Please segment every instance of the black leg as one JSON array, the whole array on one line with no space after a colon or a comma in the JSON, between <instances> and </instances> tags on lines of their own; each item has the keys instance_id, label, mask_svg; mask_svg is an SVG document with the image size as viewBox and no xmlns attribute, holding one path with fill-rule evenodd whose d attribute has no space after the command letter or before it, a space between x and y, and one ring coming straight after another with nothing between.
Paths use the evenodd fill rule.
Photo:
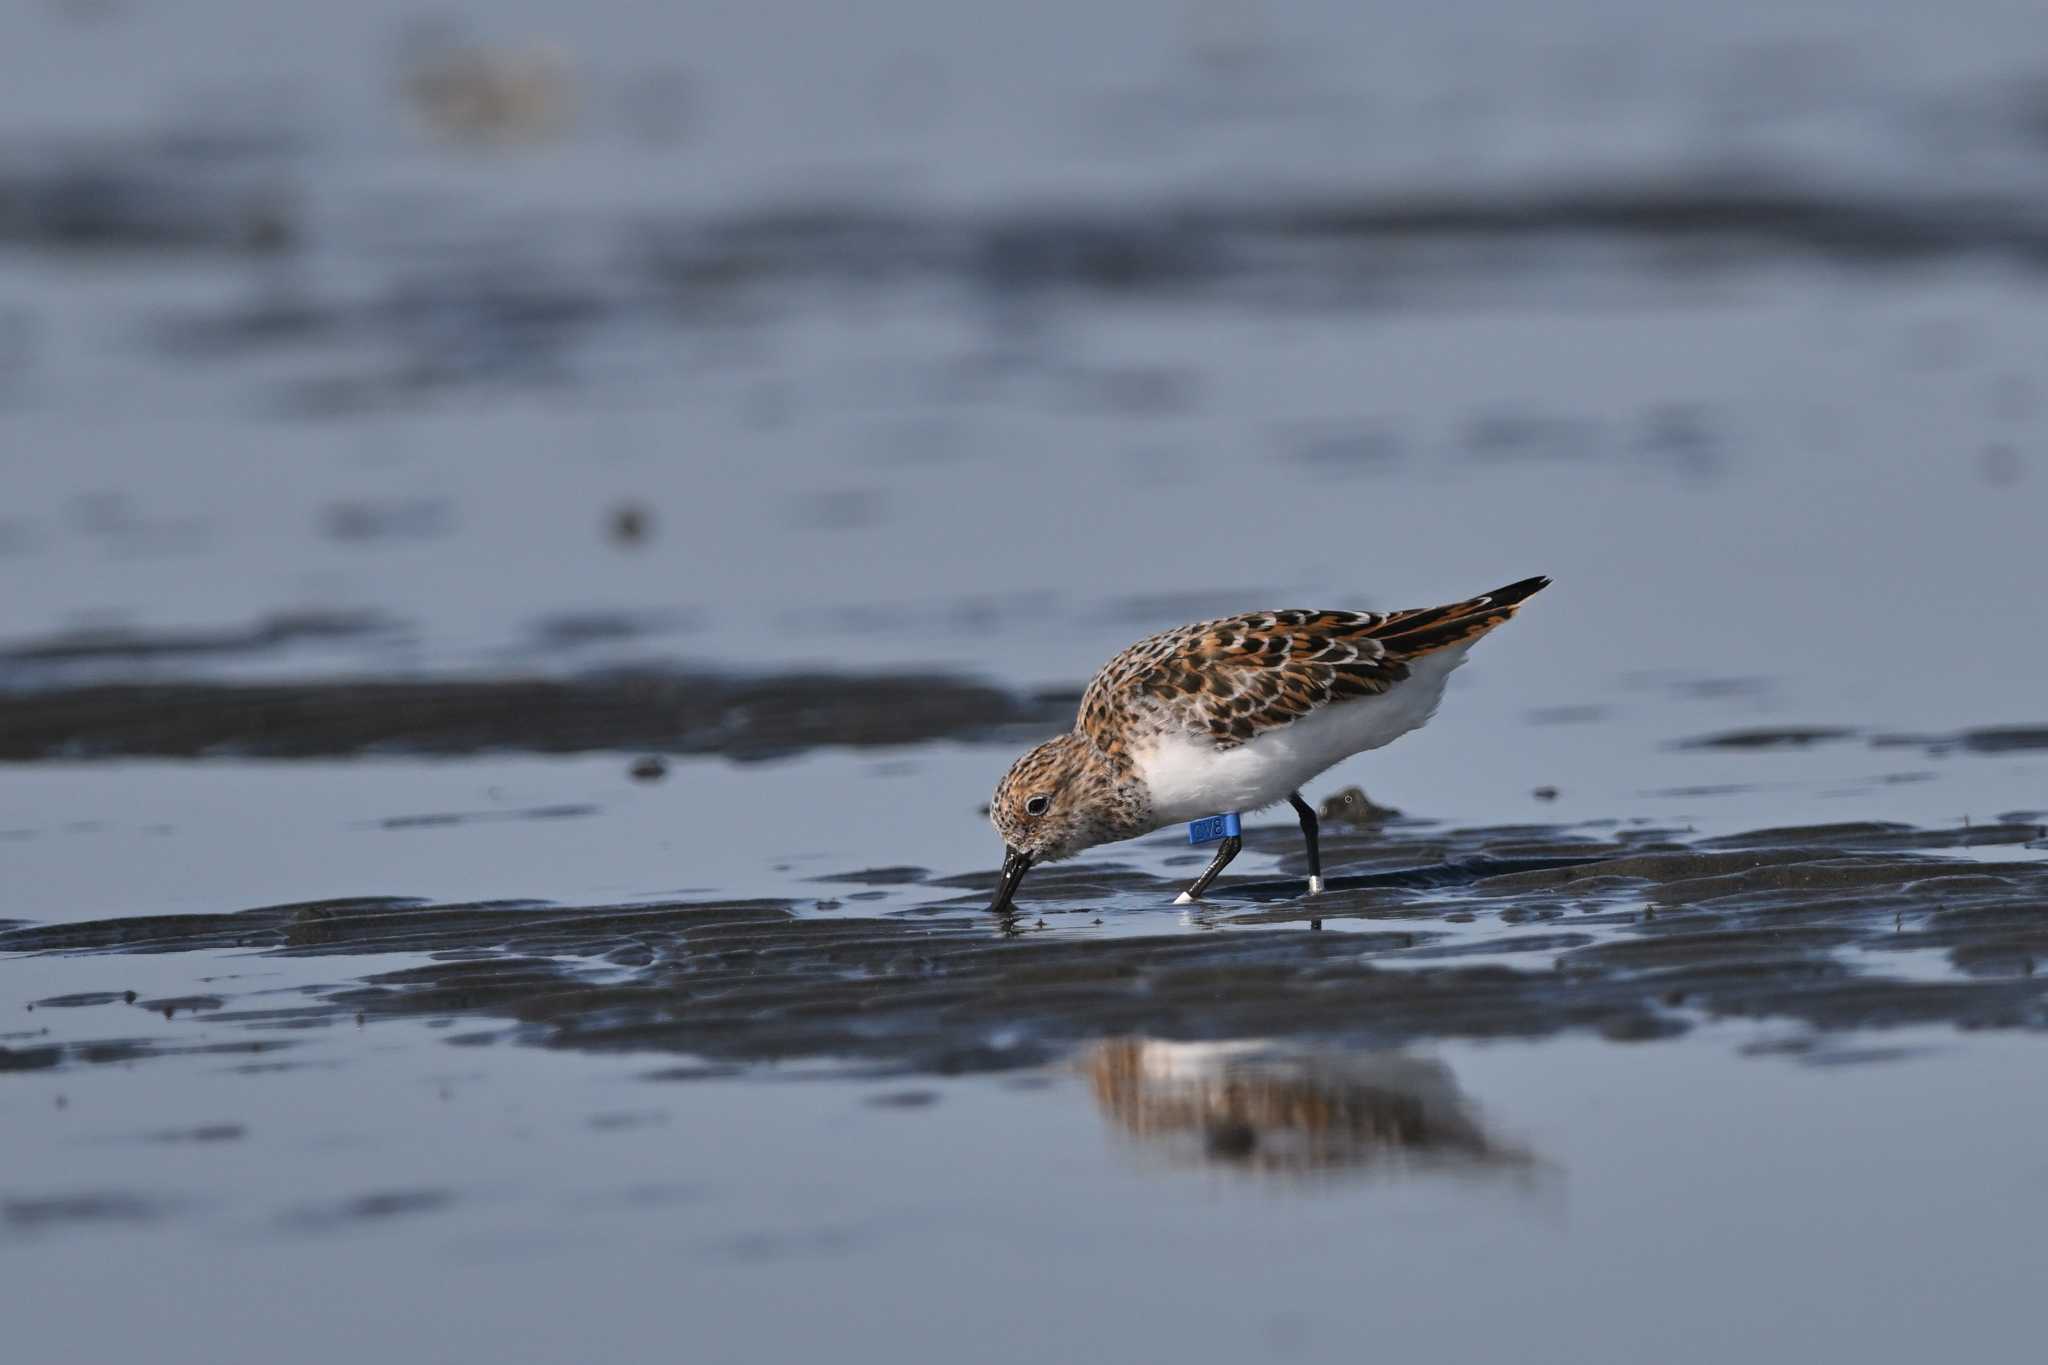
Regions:
<instances>
[{"instance_id":1,"label":"black leg","mask_svg":"<svg viewBox=\"0 0 2048 1365\"><path fill-rule=\"evenodd\" d=\"M1308 882L1308 894L1317 894L1325 888L1321 872L1319 849L1319 825L1316 813L1303 799L1298 791L1289 795L1290 803L1297 814L1306 845L1309 877Z\"/></svg>"},{"instance_id":2,"label":"black leg","mask_svg":"<svg viewBox=\"0 0 2048 1365\"><path fill-rule=\"evenodd\" d=\"M1222 841L1212 862L1188 890L1178 897L1175 904L1183 904L1197 900L1239 852L1242 845L1241 837L1231 836Z\"/></svg>"}]
</instances>

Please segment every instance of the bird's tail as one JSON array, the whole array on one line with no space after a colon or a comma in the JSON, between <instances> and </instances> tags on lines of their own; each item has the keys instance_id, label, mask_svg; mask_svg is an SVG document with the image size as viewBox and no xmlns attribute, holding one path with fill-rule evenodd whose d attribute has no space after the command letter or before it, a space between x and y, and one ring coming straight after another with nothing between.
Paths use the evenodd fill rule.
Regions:
<instances>
[{"instance_id":1,"label":"bird's tail","mask_svg":"<svg viewBox=\"0 0 2048 1365\"><path fill-rule=\"evenodd\" d=\"M1372 634L1396 657L1416 657L1479 637L1513 616L1522 602L1550 584L1549 576L1534 576L1462 601L1438 607L1393 613Z\"/></svg>"}]
</instances>

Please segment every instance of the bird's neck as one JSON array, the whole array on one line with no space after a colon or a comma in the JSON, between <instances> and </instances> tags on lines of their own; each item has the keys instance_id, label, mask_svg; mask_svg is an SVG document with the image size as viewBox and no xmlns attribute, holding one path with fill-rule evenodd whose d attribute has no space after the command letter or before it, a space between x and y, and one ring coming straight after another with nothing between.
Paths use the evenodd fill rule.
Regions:
<instances>
[{"instance_id":1,"label":"bird's neck","mask_svg":"<svg viewBox=\"0 0 2048 1365\"><path fill-rule=\"evenodd\" d=\"M1158 826L1151 817L1151 803L1146 785L1126 756L1106 754L1077 731L1072 738L1083 759L1083 778L1090 790L1090 805L1096 812L1101 825L1099 842L1113 842L1146 833Z\"/></svg>"}]
</instances>

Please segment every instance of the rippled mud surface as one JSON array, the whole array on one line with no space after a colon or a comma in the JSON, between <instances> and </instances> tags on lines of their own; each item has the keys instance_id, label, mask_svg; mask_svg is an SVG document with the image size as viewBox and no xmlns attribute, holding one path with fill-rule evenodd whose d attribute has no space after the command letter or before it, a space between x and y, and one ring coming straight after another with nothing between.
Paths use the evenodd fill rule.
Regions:
<instances>
[{"instance_id":1,"label":"rippled mud surface","mask_svg":"<svg viewBox=\"0 0 2048 1365\"><path fill-rule=\"evenodd\" d=\"M1041 1066L1105 1035L1181 1039L1340 1037L1384 1047L1445 1038L1543 1037L1578 1028L1624 1042L1670 1037L1717 1018L1787 1021L1822 1030L1942 1023L1973 1029L2048 1027L2048 975L2034 972L2048 945L2048 858L1954 860L1909 850L2018 848L2048 840L2043 826L2010 824L1939 832L1876 824L1761 831L1685 845L1656 830L1622 840L1575 839L1540 827L1331 838L1333 864L1391 863L1391 870L1340 876L1311 903L1293 882L1241 882L1186 915L1167 908L1176 880L1115 865L1057 867L1034 886L1039 909L1002 923L972 909L984 878L929 878L915 868L883 868L829 879L849 886L910 886L926 896L965 881L978 889L875 919L801 914L786 901L584 907L506 903L448 905L369 899L0 929L0 952L309 957L414 954L425 960L281 1004L220 994L139 998L108 993L37 1000L40 1009L120 1004L262 1032L391 1017L463 1023L463 1042L511 1041L588 1051L672 1051L719 1062L848 1063L871 1075L957 1074ZM141 1059L153 1048L115 1039L9 1050L12 1069Z\"/></svg>"},{"instance_id":2,"label":"rippled mud surface","mask_svg":"<svg viewBox=\"0 0 2048 1365\"><path fill-rule=\"evenodd\" d=\"M1873 821L1701 837L1670 829L1448 828L1398 816L1325 838L1336 884L1310 905L1293 876L1241 878L1192 911L1170 907L1186 855L1146 842L1127 859L1043 868L1025 915L1005 925L977 910L987 878L884 865L823 875L824 899L441 903L387 897L0 926L12 1022L0 1031L0 1109L24 1154L0 1198L0 1262L51 1319L84 1309L82 1284L149 1264L154 1297L117 1318L75 1317L73 1339L112 1344L135 1322L171 1332L257 1292L293 1309L244 1329L282 1346L312 1328L416 1348L437 1307L490 1300L510 1359L645 1340L651 1303L689 1303L695 1331L771 1356L893 1330L906 1269L962 1313L917 1333L960 1341L1002 1323L1007 1359L1065 1341L1068 1323L1022 1312L1019 1290L1057 1294L1065 1312L1125 1323L1133 1296L1158 1306L1139 1338L1194 1353L1305 1340L1336 1354L1358 1333L1356 1274L1407 1305L1389 1339L1486 1355L1572 1323L1622 1289L1596 1352L1647 1349L1677 1324L1706 1331L1697 1282L1857 1315L1827 1330L1888 1359L1925 1348L1960 1301L1981 1340L2022 1338L2037 1205L2011 1173L2037 1169L2048 881L2042 826L2018 821L1937 830ZM385 1324L292 1288L307 1274L345 1280L403 1315ZM1509 1321L1428 1289L1462 1273L1496 1278L1518 1307ZM1198 1245L1226 1226L1274 1283L1255 1289L1233 1257L1161 1253L1159 1238ZM1896 1265L1905 1235L1950 1249L1936 1288ZM565 1283L605 1311L597 1324L564 1325L552 1296ZM1255 838L1288 871L1287 831L1263 826ZM1714 1340L1779 1340L1761 1324ZM1941 1296L1908 1313L1899 1294Z\"/></svg>"}]
</instances>

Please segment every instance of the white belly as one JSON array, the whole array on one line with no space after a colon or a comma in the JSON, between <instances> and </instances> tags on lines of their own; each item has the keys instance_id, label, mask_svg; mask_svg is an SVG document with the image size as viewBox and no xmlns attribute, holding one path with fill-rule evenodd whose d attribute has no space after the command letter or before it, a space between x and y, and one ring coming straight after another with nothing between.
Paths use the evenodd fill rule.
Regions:
<instances>
[{"instance_id":1,"label":"white belly","mask_svg":"<svg viewBox=\"0 0 2048 1365\"><path fill-rule=\"evenodd\" d=\"M1137 771L1148 787L1155 828L1230 811L1252 811L1280 801L1304 783L1348 756L1384 745L1426 723L1438 707L1448 675L1463 659L1470 644L1439 650L1412 663L1410 676L1382 695L1332 704L1260 735L1233 749L1217 751L1206 737L1163 736L1133 751Z\"/></svg>"}]
</instances>

